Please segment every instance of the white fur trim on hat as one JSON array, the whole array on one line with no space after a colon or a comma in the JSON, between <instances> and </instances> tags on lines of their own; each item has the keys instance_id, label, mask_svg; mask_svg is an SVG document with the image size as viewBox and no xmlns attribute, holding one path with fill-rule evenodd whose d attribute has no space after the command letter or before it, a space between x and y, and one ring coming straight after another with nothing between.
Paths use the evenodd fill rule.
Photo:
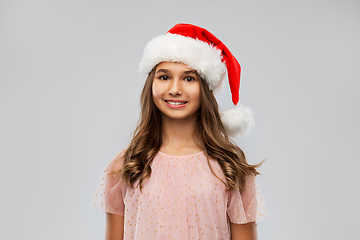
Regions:
<instances>
[{"instance_id":1,"label":"white fur trim on hat","mask_svg":"<svg viewBox=\"0 0 360 240\"><path fill-rule=\"evenodd\" d=\"M245 136L249 134L251 130L251 128L256 125L255 124L253 117L253 111L248 107L244 108L242 105L238 105L228 110L224 111L220 113L222 122L224 126L226 131L230 136L234 137L238 134L244 135Z\"/></svg>"},{"instance_id":2,"label":"white fur trim on hat","mask_svg":"<svg viewBox=\"0 0 360 240\"><path fill-rule=\"evenodd\" d=\"M193 38L180 35L167 33L167 34L158 36L149 41L145 47L143 55L139 65L139 71L147 76L156 65L162 62L178 62L186 64L190 68L196 70L199 74L207 83L210 89L214 91L218 90L225 76L226 70L226 65L222 61L221 51L215 47L207 43Z\"/></svg>"}]
</instances>

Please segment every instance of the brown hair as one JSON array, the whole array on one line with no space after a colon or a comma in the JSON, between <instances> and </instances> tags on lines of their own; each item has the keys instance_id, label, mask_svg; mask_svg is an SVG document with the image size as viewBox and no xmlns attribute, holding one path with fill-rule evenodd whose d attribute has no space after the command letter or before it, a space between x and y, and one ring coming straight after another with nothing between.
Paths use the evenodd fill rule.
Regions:
<instances>
[{"instance_id":1,"label":"brown hair","mask_svg":"<svg viewBox=\"0 0 360 240\"><path fill-rule=\"evenodd\" d=\"M245 184L246 175L257 175L260 173L255 169L263 163L252 165L247 163L244 152L233 142L226 132L220 118L217 101L204 80L200 78L201 80L201 106L198 111L198 125L195 132L203 139L205 153L212 158L217 160L226 178L226 182L220 179L213 171L208 158L208 163L212 173L224 183L228 190L236 188L242 190ZM132 139L124 154L124 164L121 169L111 172L114 174L121 174L122 180L130 186L133 187L135 181L139 179L140 190L144 183L151 175L151 169L150 164L162 145L161 113L155 105L152 96L152 85L155 73L155 67L149 74L142 91L141 98L141 111L139 120Z\"/></svg>"}]
</instances>

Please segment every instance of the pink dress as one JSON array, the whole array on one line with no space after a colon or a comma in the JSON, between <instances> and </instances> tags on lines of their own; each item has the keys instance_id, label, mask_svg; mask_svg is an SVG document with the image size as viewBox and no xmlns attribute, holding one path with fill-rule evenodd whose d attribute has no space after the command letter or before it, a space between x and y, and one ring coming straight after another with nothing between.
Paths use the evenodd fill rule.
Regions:
<instances>
[{"instance_id":1,"label":"pink dress","mask_svg":"<svg viewBox=\"0 0 360 240\"><path fill-rule=\"evenodd\" d=\"M237 190L227 191L224 184L211 172L204 152L185 156L171 156L160 152L156 155L151 164L152 173L150 178L146 180L142 192L137 188L130 188L116 176L106 176L112 165L117 169L121 168L122 162L116 166L113 164L114 160L122 157L125 151L120 151L103 172L91 205L99 207L107 212L124 216L124 239L212 239L230 239L230 222L240 224L267 219L266 207L258 184L255 177L248 177L245 188L241 193ZM217 160L209 159L212 169L219 178L225 179Z\"/></svg>"}]
</instances>

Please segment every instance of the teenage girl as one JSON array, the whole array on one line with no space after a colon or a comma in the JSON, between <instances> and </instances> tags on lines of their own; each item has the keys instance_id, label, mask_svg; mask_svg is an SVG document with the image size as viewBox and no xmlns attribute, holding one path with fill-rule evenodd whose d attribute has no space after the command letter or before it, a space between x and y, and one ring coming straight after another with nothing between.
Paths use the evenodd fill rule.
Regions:
<instances>
[{"instance_id":1,"label":"teenage girl","mask_svg":"<svg viewBox=\"0 0 360 240\"><path fill-rule=\"evenodd\" d=\"M236 59L221 41L205 29L189 24L177 24L166 33L151 40L146 46L140 65L140 71L146 74L147 78L141 96L141 114L139 122L129 146L117 154L104 170L92 203L106 211L106 240L131 239L231 239L253 240L257 238L256 225L258 221L266 218L266 209L256 178L258 165L250 165L246 160L244 153L228 136L246 132L253 124L250 108L237 107L227 112L219 113L217 102L213 94L220 86L227 70L233 101L236 106L239 99L240 67Z\"/></svg>"}]
</instances>

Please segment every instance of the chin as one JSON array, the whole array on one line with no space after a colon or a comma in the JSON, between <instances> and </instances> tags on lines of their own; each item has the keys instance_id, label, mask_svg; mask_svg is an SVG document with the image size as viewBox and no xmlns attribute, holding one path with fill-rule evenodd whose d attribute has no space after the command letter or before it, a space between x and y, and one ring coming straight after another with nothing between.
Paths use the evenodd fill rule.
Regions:
<instances>
[{"instance_id":1,"label":"chin","mask_svg":"<svg viewBox=\"0 0 360 240\"><path fill-rule=\"evenodd\" d=\"M176 120L181 120L190 119L196 117L196 113L194 114L170 114L162 113L162 115L169 119Z\"/></svg>"}]
</instances>

